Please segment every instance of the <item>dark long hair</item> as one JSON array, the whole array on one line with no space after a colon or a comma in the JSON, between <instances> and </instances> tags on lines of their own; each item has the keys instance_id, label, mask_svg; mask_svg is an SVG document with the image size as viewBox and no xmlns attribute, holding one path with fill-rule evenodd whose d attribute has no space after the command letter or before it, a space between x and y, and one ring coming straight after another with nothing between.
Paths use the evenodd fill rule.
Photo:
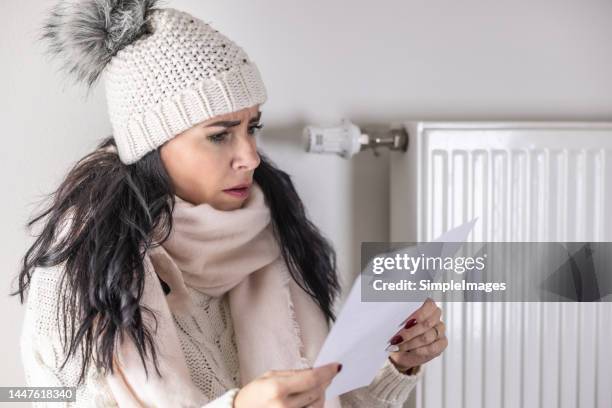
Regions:
<instances>
[{"instance_id":1,"label":"dark long hair","mask_svg":"<svg viewBox=\"0 0 612 408\"><path fill-rule=\"evenodd\" d=\"M83 382L88 365L92 363L100 370L113 372L113 353L117 342L127 336L135 343L147 375L146 356L152 357L156 371L160 376L153 330L144 323L144 314L155 315L140 303L144 287L144 259L146 251L160 244L167 239L172 228L172 213L175 203L173 186L160 158L159 148L150 152L137 162L129 165L122 164L116 152L107 148L115 145L114 138L108 137L99 144L95 150L78 161L56 191L51 194L48 206L28 221L27 228L44 220L42 231L23 258L18 280L18 289L10 295L19 295L23 304L35 268L62 265L61 290L57 310L65 358L60 369L80 350L83 360L78 384ZM340 288L336 271L336 254L331 244L309 219L289 175L276 167L265 155L260 152L261 161L253 176L263 190L266 202L270 208L275 233L292 277L316 302L326 317L328 324L336 319L332 307Z\"/></svg>"}]
</instances>

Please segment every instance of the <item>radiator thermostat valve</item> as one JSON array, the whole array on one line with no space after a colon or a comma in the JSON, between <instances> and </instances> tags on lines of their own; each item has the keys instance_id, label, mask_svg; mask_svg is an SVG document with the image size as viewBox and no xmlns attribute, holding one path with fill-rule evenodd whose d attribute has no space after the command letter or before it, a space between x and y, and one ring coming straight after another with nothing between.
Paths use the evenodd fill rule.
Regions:
<instances>
[{"instance_id":1,"label":"radiator thermostat valve","mask_svg":"<svg viewBox=\"0 0 612 408\"><path fill-rule=\"evenodd\" d=\"M376 148L381 146L385 146L392 150L399 150L406 151L408 142L408 136L406 132L403 128L393 129L389 131L385 131L382 135L377 132L362 133L359 127L352 123L347 119L342 119L341 124L337 126L324 127L318 126L306 126L303 131L303 135L306 142L306 151L314 153L328 153L337 154L344 158L349 158L363 150L369 148L374 150L375 155L378 155Z\"/></svg>"},{"instance_id":2,"label":"radiator thermostat valve","mask_svg":"<svg viewBox=\"0 0 612 408\"><path fill-rule=\"evenodd\" d=\"M303 131L304 137L307 143L306 151L316 153L332 153L337 154L345 158L349 158L360 151L362 143L367 144L368 135L363 135L358 127L346 119L342 119L340 126L325 127L313 126L306 126Z\"/></svg>"}]
</instances>

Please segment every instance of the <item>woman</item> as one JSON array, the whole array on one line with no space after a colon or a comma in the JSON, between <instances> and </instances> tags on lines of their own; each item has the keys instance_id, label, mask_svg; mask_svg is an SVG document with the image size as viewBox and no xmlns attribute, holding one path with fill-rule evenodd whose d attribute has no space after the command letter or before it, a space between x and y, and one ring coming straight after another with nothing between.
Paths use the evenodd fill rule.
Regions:
<instances>
[{"instance_id":1,"label":"woman","mask_svg":"<svg viewBox=\"0 0 612 408\"><path fill-rule=\"evenodd\" d=\"M395 347L371 384L325 402L323 393L341 367L336 363L310 368L335 316L331 308L339 290L333 249L308 218L289 177L258 151L254 135L262 128L260 107L267 94L256 66L239 46L201 20L178 10L156 8L153 0L86 0L61 4L52 11L44 30L52 51L66 58L65 68L91 87L103 72L113 135L75 165L53 196L49 207L27 225L45 221L42 231L24 257L17 293L28 301L21 348L29 386L77 386L76 406L236 407L400 407L422 374L419 366L440 354L447 347L440 309L430 300L414 313L390 343Z\"/></svg>"}]
</instances>

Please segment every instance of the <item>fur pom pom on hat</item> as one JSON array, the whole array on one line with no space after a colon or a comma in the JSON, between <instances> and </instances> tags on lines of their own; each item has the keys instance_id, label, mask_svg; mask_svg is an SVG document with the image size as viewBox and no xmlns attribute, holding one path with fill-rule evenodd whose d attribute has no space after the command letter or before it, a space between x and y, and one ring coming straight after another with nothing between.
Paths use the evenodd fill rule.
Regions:
<instances>
[{"instance_id":1,"label":"fur pom pom on hat","mask_svg":"<svg viewBox=\"0 0 612 408\"><path fill-rule=\"evenodd\" d=\"M43 27L43 38L48 41L50 52L63 59L63 68L80 81L92 87L101 75L104 79L109 114L120 159L126 164L131 164L188 128L211 117L243 109L266 101L267 93L259 71L242 48L205 22L185 12L169 8L156 8L157 0L74 0L60 2L51 12Z\"/></svg>"}]
</instances>

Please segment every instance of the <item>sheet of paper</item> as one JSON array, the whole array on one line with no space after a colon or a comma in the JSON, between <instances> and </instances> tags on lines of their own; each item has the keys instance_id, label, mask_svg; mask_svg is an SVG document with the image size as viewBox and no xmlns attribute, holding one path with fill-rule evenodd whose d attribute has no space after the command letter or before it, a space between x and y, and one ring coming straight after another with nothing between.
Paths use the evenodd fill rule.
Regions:
<instances>
[{"instance_id":1,"label":"sheet of paper","mask_svg":"<svg viewBox=\"0 0 612 408\"><path fill-rule=\"evenodd\" d=\"M399 329L403 321L413 312L420 307L422 303L410 302L361 302L361 274L359 274L338 316L315 361L314 366L318 366L333 362L339 362L343 364L343 369L334 379L326 391L326 399L336 396L360 387L369 385L387 358L389 352L385 351L388 341ZM440 242L465 242L477 218L443 234L433 241Z\"/></svg>"}]
</instances>

